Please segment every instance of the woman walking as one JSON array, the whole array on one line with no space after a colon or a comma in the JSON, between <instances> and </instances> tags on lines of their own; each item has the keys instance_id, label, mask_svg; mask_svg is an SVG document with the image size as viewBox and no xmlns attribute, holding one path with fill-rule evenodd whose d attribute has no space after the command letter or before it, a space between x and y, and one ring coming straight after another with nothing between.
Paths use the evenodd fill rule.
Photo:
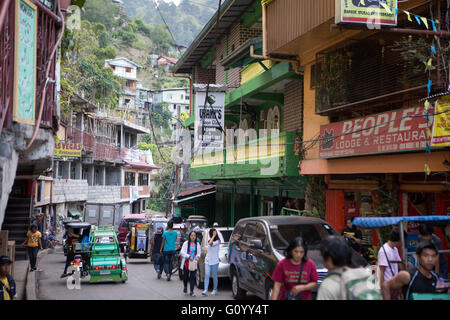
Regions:
<instances>
[{"instance_id":1,"label":"woman walking","mask_svg":"<svg viewBox=\"0 0 450 320\"><path fill-rule=\"evenodd\" d=\"M202 293L203 296L208 296L208 291L209 283L211 272L213 277L213 284L214 286L211 295L217 295L218 277L217 275L219 263L219 256L220 240L216 229L212 228L209 232L209 239L207 248L207 252L205 260L205 271L204 290Z\"/></svg>"},{"instance_id":2,"label":"woman walking","mask_svg":"<svg viewBox=\"0 0 450 320\"><path fill-rule=\"evenodd\" d=\"M36 265L38 252L39 248L43 251L43 248L41 240L42 235L38 230L37 226L33 224L30 228L30 232L29 230L26 235L27 239L21 244L23 245L27 245L29 259L30 261L30 271L35 271L36 269Z\"/></svg>"},{"instance_id":3,"label":"woman walking","mask_svg":"<svg viewBox=\"0 0 450 320\"><path fill-rule=\"evenodd\" d=\"M171 276L173 267L173 260L176 250L176 241L178 234L173 228L173 222L172 220L167 223L167 230L163 233L161 245L160 250L162 252L164 261L164 270L167 276L167 281L170 281ZM158 274L158 279L160 279L163 270L160 270Z\"/></svg>"},{"instance_id":4,"label":"woman walking","mask_svg":"<svg viewBox=\"0 0 450 320\"><path fill-rule=\"evenodd\" d=\"M190 282L190 296L195 297L194 290L195 281L197 268L197 263L200 257L201 251L201 247L197 240L197 235L195 231L191 231L189 235L189 240L185 241L182 247L180 254L184 259L181 267L183 271L184 279L184 287L183 292L187 295L187 287L188 279Z\"/></svg>"},{"instance_id":5,"label":"woman walking","mask_svg":"<svg viewBox=\"0 0 450 320\"><path fill-rule=\"evenodd\" d=\"M296 237L289 245L287 249L287 257L278 263L274 271L272 278L274 281L272 296L272 300L312 300L312 289L317 286L318 276L315 264L312 260L307 258L307 246L302 237Z\"/></svg>"}]
</instances>

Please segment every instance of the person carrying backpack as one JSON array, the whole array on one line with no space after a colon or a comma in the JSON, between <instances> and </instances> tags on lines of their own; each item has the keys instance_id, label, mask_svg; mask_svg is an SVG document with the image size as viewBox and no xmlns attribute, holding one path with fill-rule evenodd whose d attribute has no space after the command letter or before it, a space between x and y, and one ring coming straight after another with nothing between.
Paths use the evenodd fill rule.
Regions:
<instances>
[{"instance_id":1,"label":"person carrying backpack","mask_svg":"<svg viewBox=\"0 0 450 320\"><path fill-rule=\"evenodd\" d=\"M318 291L317 300L381 300L381 293L376 288L375 280L372 274L365 269L360 267L356 268L351 268L352 264L351 262L352 252L350 247L344 238L335 236L329 236L322 242L320 251L324 261L325 266L329 271L327 276L323 281Z\"/></svg>"},{"instance_id":2,"label":"person carrying backpack","mask_svg":"<svg viewBox=\"0 0 450 320\"><path fill-rule=\"evenodd\" d=\"M201 252L201 247L197 240L197 235L195 231L191 231L189 235L189 240L185 241L180 252L181 256L184 258L180 268L183 270L184 282L184 287L183 292L187 295L187 287L188 279L190 282L190 296L195 297L194 289L197 267Z\"/></svg>"},{"instance_id":3,"label":"person carrying backpack","mask_svg":"<svg viewBox=\"0 0 450 320\"><path fill-rule=\"evenodd\" d=\"M151 252L153 260L154 260L154 268L158 275L163 269L163 262L161 250L162 239L162 235L164 231L164 229L162 226L158 226L155 234L152 240L150 252Z\"/></svg>"},{"instance_id":4,"label":"person carrying backpack","mask_svg":"<svg viewBox=\"0 0 450 320\"><path fill-rule=\"evenodd\" d=\"M272 276L274 283L272 294L272 300L312 300L312 289L317 286L318 279L318 275L315 264L312 260L307 258L307 246L302 237L297 237L288 245L286 258L278 262Z\"/></svg>"}]
</instances>

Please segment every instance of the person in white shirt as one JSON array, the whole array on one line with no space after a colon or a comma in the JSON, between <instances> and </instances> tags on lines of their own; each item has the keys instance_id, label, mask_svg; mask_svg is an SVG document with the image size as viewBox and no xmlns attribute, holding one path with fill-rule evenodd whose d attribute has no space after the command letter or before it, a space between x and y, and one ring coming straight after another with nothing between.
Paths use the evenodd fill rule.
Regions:
<instances>
[{"instance_id":1,"label":"person in white shirt","mask_svg":"<svg viewBox=\"0 0 450 320\"><path fill-rule=\"evenodd\" d=\"M209 281L211 273L213 278L213 290L210 295L217 295L218 277L217 275L219 263L219 256L220 240L216 229L213 228L209 230L209 239L207 248L207 252L205 260L205 273L204 290L202 293L203 296L207 296L208 294Z\"/></svg>"},{"instance_id":2,"label":"person in white shirt","mask_svg":"<svg viewBox=\"0 0 450 320\"><path fill-rule=\"evenodd\" d=\"M200 244L197 240L197 235L195 231L191 231L189 235L189 240L185 241L180 252L181 255L184 259L181 265L181 269L183 270L184 280L184 287L183 292L187 295L187 287L188 279L190 282L190 296L195 296L194 292L194 288L197 268L197 264L195 263L195 267L194 270L189 270L189 264L195 262L198 262L201 254L201 248Z\"/></svg>"},{"instance_id":3,"label":"person in white shirt","mask_svg":"<svg viewBox=\"0 0 450 320\"><path fill-rule=\"evenodd\" d=\"M379 267L379 275L380 287L384 284L382 283L389 281L397 275L399 271L399 266L402 262L397 248L401 245L400 231L395 227L390 234L389 240L379 249L377 262ZM399 292L391 292L391 297L393 298L398 296ZM403 269L401 264L400 266L402 270Z\"/></svg>"}]
</instances>

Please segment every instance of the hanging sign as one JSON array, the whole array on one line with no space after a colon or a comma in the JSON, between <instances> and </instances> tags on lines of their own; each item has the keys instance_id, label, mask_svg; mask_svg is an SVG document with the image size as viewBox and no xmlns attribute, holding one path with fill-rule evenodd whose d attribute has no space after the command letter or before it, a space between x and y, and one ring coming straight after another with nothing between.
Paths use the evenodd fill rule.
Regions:
<instances>
[{"instance_id":1,"label":"hanging sign","mask_svg":"<svg viewBox=\"0 0 450 320\"><path fill-rule=\"evenodd\" d=\"M436 105L435 112L433 129L432 136L431 145L434 147L450 147L450 96L446 96L440 99L439 99Z\"/></svg>"},{"instance_id":2,"label":"hanging sign","mask_svg":"<svg viewBox=\"0 0 450 320\"><path fill-rule=\"evenodd\" d=\"M15 48L14 95L14 113L13 117L14 121L33 125L35 122L35 108L36 86L36 71L37 67L36 63L37 41L37 6L28 0L15 0Z\"/></svg>"},{"instance_id":3,"label":"hanging sign","mask_svg":"<svg viewBox=\"0 0 450 320\"><path fill-rule=\"evenodd\" d=\"M430 108L427 113L424 106L418 106L405 109L391 111L361 118L353 119L321 126L320 158L334 158L386 153L414 151L425 151L429 145L430 137L427 133L432 127L434 110Z\"/></svg>"},{"instance_id":4,"label":"hanging sign","mask_svg":"<svg viewBox=\"0 0 450 320\"><path fill-rule=\"evenodd\" d=\"M397 26L397 0L335 0L336 2L335 9L335 20L336 24L343 23L355 23L371 25L380 25Z\"/></svg>"}]
</instances>

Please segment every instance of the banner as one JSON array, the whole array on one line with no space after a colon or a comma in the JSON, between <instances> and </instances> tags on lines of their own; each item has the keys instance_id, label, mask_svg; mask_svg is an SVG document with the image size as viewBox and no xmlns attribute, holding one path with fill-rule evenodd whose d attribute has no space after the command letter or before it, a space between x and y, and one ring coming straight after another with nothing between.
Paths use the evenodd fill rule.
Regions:
<instances>
[{"instance_id":1,"label":"banner","mask_svg":"<svg viewBox=\"0 0 450 320\"><path fill-rule=\"evenodd\" d=\"M434 147L450 147L450 96L445 96L437 101L435 111L434 123L433 128L431 144Z\"/></svg>"},{"instance_id":2,"label":"banner","mask_svg":"<svg viewBox=\"0 0 450 320\"><path fill-rule=\"evenodd\" d=\"M14 113L13 117L14 121L29 124L35 124L36 84L36 73L37 65L36 61L37 41L37 8L30 0L15 0L15 37L16 41L14 41L15 52L14 91Z\"/></svg>"},{"instance_id":3,"label":"banner","mask_svg":"<svg viewBox=\"0 0 450 320\"><path fill-rule=\"evenodd\" d=\"M195 108L194 145L195 153L207 153L214 150L223 149L224 145L224 133L221 131L224 130L225 104L225 89L223 86L215 88L216 85L210 85L208 92L208 98L205 105L206 89L206 85L194 85L195 87L201 86L201 89L197 89L195 96Z\"/></svg>"},{"instance_id":4,"label":"banner","mask_svg":"<svg viewBox=\"0 0 450 320\"><path fill-rule=\"evenodd\" d=\"M428 117L424 106L419 106L406 109L392 111L375 115L339 122L321 126L320 135L322 139L320 145L320 158L334 158L386 153L414 151L425 151L430 140L434 109L428 109ZM430 130L430 134L426 133Z\"/></svg>"},{"instance_id":5,"label":"banner","mask_svg":"<svg viewBox=\"0 0 450 320\"><path fill-rule=\"evenodd\" d=\"M62 157L75 158L80 158L82 155L82 145L78 143L55 142L54 151L54 157L59 157L64 158Z\"/></svg>"},{"instance_id":6,"label":"banner","mask_svg":"<svg viewBox=\"0 0 450 320\"><path fill-rule=\"evenodd\" d=\"M336 0L336 7L335 20L336 24L343 23L355 23L371 25L380 25L397 26L397 0Z\"/></svg>"}]
</instances>

